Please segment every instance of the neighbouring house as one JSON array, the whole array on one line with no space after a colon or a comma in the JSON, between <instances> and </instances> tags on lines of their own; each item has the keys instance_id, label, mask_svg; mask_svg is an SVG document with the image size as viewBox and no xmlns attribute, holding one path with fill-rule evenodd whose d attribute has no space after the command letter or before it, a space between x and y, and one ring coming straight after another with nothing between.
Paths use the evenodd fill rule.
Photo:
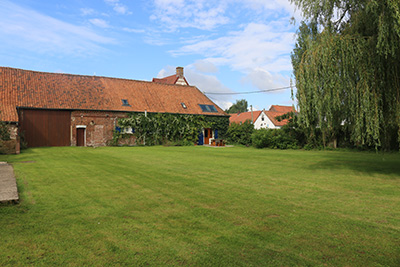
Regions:
<instances>
[{"instance_id":1,"label":"neighbouring house","mask_svg":"<svg viewBox=\"0 0 400 267\"><path fill-rule=\"evenodd\" d=\"M165 84L170 84L185 85L189 86L189 84L184 76L184 71L183 67L177 67L176 70L176 74L162 78L153 78L153 82Z\"/></svg>"},{"instance_id":2,"label":"neighbouring house","mask_svg":"<svg viewBox=\"0 0 400 267\"><path fill-rule=\"evenodd\" d=\"M173 84L94 76L41 72L4 67L0 67L0 121L8 122L12 140L17 140L20 135L28 147L55 146L104 146L111 140L119 118L127 117L131 112L165 113L174 114L187 114L224 117L228 119L228 115L194 86ZM199 140L199 144L208 144L216 129L202 129L203 140Z\"/></svg>"},{"instance_id":3,"label":"neighbouring house","mask_svg":"<svg viewBox=\"0 0 400 267\"><path fill-rule=\"evenodd\" d=\"M287 124L288 120L287 119L279 121L275 118L289 112L295 111L292 106L288 106L272 105L269 110L255 111L246 112L233 114L230 114L230 123L237 123L241 124L248 120L250 120L254 126L255 129L267 128L274 129L278 129Z\"/></svg>"}]
</instances>

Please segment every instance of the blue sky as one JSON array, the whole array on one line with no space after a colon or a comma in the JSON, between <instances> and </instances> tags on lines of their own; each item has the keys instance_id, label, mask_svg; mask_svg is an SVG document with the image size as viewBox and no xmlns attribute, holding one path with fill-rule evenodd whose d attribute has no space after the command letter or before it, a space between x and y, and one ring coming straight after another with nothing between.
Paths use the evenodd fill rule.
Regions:
<instances>
[{"instance_id":1,"label":"blue sky","mask_svg":"<svg viewBox=\"0 0 400 267\"><path fill-rule=\"evenodd\" d=\"M145 1L111 0L86 1L80 0L52 1L44 0L0 0L0 66L12 67L40 71L125 78L150 81L154 77L162 77L174 74L176 65L184 67L186 77L189 83L196 86L203 92L247 92L288 86L292 75L290 57L295 41L295 33L297 26L290 23L290 18L294 16L298 22L301 18L298 11L286 0L223 0L217 1L195 0L191 1L177 0L149 0ZM290 89L275 92L240 95L207 95L224 109L243 97L256 109L266 109L273 104L292 105Z\"/></svg>"}]
</instances>

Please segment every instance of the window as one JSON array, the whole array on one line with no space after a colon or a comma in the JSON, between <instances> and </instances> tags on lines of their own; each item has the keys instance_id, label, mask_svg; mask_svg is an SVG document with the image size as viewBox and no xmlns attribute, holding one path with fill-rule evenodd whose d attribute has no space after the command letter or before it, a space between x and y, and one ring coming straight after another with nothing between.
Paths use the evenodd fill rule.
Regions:
<instances>
[{"instance_id":1,"label":"window","mask_svg":"<svg viewBox=\"0 0 400 267\"><path fill-rule=\"evenodd\" d=\"M133 128L131 127L125 127L121 129L121 133L124 134L133 134L135 132Z\"/></svg>"},{"instance_id":2,"label":"window","mask_svg":"<svg viewBox=\"0 0 400 267\"><path fill-rule=\"evenodd\" d=\"M181 104L184 109L187 109L187 105L186 107L185 103L182 102Z\"/></svg>"},{"instance_id":3,"label":"window","mask_svg":"<svg viewBox=\"0 0 400 267\"><path fill-rule=\"evenodd\" d=\"M122 128L118 126L117 127L116 125L115 130L122 134L131 134L135 133L135 130L131 127L122 127Z\"/></svg>"},{"instance_id":4,"label":"window","mask_svg":"<svg viewBox=\"0 0 400 267\"><path fill-rule=\"evenodd\" d=\"M122 106L131 106L128 102L128 100L126 99L122 99Z\"/></svg>"},{"instance_id":5,"label":"window","mask_svg":"<svg viewBox=\"0 0 400 267\"><path fill-rule=\"evenodd\" d=\"M264 116L262 116L261 120L264 121Z\"/></svg>"},{"instance_id":6,"label":"window","mask_svg":"<svg viewBox=\"0 0 400 267\"><path fill-rule=\"evenodd\" d=\"M218 112L214 105L207 105L199 104L199 105L203 112L212 112L216 113Z\"/></svg>"}]
</instances>

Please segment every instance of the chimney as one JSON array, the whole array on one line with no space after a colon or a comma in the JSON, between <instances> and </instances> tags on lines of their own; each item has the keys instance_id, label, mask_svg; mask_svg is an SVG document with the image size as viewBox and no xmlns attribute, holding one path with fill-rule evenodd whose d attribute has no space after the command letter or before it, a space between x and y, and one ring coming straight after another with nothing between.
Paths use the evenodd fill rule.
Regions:
<instances>
[{"instance_id":1,"label":"chimney","mask_svg":"<svg viewBox=\"0 0 400 267\"><path fill-rule=\"evenodd\" d=\"M176 75L181 78L185 77L184 76L184 74L183 67L176 67Z\"/></svg>"}]
</instances>

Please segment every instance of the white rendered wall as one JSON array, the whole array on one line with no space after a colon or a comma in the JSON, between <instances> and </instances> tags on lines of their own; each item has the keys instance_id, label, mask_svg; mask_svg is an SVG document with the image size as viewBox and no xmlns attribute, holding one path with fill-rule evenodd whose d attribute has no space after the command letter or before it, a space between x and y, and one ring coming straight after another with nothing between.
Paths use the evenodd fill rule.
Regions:
<instances>
[{"instance_id":1,"label":"white rendered wall","mask_svg":"<svg viewBox=\"0 0 400 267\"><path fill-rule=\"evenodd\" d=\"M262 111L259 116L254 123L254 128L256 129L267 128L274 129L278 129L281 127L279 126L275 126L273 123L266 114ZM261 119L264 118L264 120Z\"/></svg>"}]
</instances>

